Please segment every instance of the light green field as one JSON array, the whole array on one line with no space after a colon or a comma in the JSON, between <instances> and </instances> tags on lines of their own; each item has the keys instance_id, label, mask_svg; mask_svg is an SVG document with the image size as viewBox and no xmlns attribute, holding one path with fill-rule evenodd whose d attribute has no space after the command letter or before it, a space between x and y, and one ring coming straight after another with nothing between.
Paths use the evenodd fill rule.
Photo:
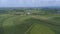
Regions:
<instances>
[{"instance_id":1,"label":"light green field","mask_svg":"<svg viewBox=\"0 0 60 34\"><path fill-rule=\"evenodd\" d=\"M55 32L50 29L50 28L40 24L35 23L30 32L30 34L55 34Z\"/></svg>"}]
</instances>

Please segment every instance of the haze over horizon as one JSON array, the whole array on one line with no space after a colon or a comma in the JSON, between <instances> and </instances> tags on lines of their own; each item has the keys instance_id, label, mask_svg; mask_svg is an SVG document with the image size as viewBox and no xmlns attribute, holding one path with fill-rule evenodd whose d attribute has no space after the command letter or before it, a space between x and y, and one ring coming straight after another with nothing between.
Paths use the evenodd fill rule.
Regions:
<instances>
[{"instance_id":1,"label":"haze over horizon","mask_svg":"<svg viewBox=\"0 0 60 34\"><path fill-rule=\"evenodd\" d=\"M60 0L0 0L0 7L42 7L55 6L60 6Z\"/></svg>"}]
</instances>

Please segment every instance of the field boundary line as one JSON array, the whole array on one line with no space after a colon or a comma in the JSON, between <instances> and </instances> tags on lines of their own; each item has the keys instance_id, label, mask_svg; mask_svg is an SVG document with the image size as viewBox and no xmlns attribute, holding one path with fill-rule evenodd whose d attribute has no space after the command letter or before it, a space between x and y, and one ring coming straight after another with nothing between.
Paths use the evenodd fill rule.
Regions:
<instances>
[{"instance_id":1,"label":"field boundary line","mask_svg":"<svg viewBox=\"0 0 60 34\"><path fill-rule=\"evenodd\" d=\"M29 28L25 33L26 34L27 34L27 32L36 24L32 24Z\"/></svg>"}]
</instances>

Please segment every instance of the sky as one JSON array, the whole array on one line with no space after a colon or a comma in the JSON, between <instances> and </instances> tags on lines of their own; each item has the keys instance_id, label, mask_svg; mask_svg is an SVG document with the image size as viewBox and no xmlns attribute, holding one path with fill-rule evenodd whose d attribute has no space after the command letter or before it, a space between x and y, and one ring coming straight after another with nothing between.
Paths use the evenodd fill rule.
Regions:
<instances>
[{"instance_id":1,"label":"sky","mask_svg":"<svg viewBox=\"0 0 60 34\"><path fill-rule=\"evenodd\" d=\"M60 0L0 0L0 7L41 7L54 6L60 6Z\"/></svg>"}]
</instances>

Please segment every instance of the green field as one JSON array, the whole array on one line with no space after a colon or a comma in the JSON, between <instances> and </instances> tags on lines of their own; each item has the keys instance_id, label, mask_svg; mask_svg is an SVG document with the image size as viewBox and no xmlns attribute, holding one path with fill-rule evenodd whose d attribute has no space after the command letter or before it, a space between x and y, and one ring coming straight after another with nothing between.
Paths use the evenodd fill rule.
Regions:
<instances>
[{"instance_id":1,"label":"green field","mask_svg":"<svg viewBox=\"0 0 60 34\"><path fill-rule=\"evenodd\" d=\"M40 10L40 9L34 9L34 10L20 10L20 9L15 9L15 10L7 10L6 8L4 11L6 11L6 13L3 12L2 14L0 14L0 34L60 34L60 14L56 14L56 12L53 11L52 9L51 11L50 10ZM31 14L26 14L30 12ZM50 12L47 13L47 11L50 11ZM20 12L20 11L22 11ZM53 13L54 12L54 14ZM52 11L53 11L53 12Z\"/></svg>"},{"instance_id":2,"label":"green field","mask_svg":"<svg viewBox=\"0 0 60 34\"><path fill-rule=\"evenodd\" d=\"M59 22L60 18L60 15L54 15L56 14L52 15L25 15L21 16L19 15L17 16L9 14L3 14L1 15L0 16L0 28L1 26L0 30L0 34L60 34L60 20Z\"/></svg>"}]
</instances>

